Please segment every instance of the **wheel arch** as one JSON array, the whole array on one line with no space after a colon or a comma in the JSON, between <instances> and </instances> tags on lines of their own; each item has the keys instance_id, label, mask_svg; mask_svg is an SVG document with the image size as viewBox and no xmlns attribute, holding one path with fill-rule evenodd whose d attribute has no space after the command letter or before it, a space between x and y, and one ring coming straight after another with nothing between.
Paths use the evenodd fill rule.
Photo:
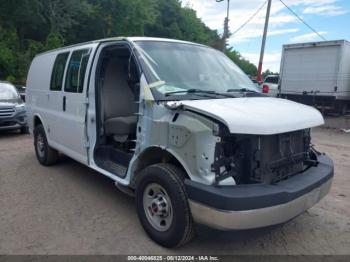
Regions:
<instances>
[{"instance_id":1,"label":"wheel arch","mask_svg":"<svg viewBox=\"0 0 350 262\"><path fill-rule=\"evenodd\" d=\"M35 127L41 124L42 125L45 127L43 122L42 119L39 114L35 114L33 117L33 123L32 121L33 125L33 129L34 131Z\"/></svg>"},{"instance_id":2,"label":"wheel arch","mask_svg":"<svg viewBox=\"0 0 350 262\"><path fill-rule=\"evenodd\" d=\"M37 113L33 115L32 124L32 129L33 135L35 129L38 125L42 125L46 134L47 139L50 146L51 146L51 142L50 138L48 134L49 130L47 129L49 128L46 124L44 120L43 122L43 117L38 113Z\"/></svg>"},{"instance_id":3,"label":"wheel arch","mask_svg":"<svg viewBox=\"0 0 350 262\"><path fill-rule=\"evenodd\" d=\"M178 157L176 153L171 150L167 149L157 146L152 146L143 150L138 156L135 160L132 165L132 176L130 180L130 187L135 188L136 179L141 170L142 170L148 166L159 163L169 163L174 165L183 170L185 174L187 179L191 179L188 169L183 161Z\"/></svg>"}]
</instances>

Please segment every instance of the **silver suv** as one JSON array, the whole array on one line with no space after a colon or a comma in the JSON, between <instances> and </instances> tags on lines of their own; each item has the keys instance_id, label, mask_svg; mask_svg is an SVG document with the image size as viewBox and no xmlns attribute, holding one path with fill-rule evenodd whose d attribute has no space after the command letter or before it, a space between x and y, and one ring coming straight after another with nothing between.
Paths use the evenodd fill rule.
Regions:
<instances>
[{"instance_id":1,"label":"silver suv","mask_svg":"<svg viewBox=\"0 0 350 262\"><path fill-rule=\"evenodd\" d=\"M0 82L0 130L13 130L17 129L21 131L21 133L28 133L28 129L27 122L25 105L18 92L16 88L11 83L7 82Z\"/></svg>"}]
</instances>

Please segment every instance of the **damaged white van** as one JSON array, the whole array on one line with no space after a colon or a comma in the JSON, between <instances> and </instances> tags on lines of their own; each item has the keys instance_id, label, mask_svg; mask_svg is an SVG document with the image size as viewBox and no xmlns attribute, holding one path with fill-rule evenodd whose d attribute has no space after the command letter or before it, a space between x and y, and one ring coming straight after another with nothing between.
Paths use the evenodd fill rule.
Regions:
<instances>
[{"instance_id":1,"label":"damaged white van","mask_svg":"<svg viewBox=\"0 0 350 262\"><path fill-rule=\"evenodd\" d=\"M112 179L123 192L135 195L137 211L141 223L148 235L156 242L167 247L174 247L186 243L194 234L194 222L223 230L235 230L257 228L286 222L314 205L329 192L333 176L333 164L330 158L316 150L311 143L310 128L321 125L324 121L322 115L314 108L282 99L268 97L262 94L239 68L221 52L203 45L175 40L151 38L121 38L102 40L66 47L40 54L33 59L27 79L27 103L30 128L34 135L34 148L39 162L44 165L53 165L57 160L60 152Z\"/></svg>"}]
</instances>

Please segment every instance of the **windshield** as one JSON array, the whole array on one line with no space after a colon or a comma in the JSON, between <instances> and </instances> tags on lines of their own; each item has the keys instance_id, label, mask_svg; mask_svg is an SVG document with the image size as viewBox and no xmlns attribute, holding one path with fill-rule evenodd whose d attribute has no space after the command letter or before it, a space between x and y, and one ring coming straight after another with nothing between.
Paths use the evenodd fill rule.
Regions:
<instances>
[{"instance_id":1,"label":"windshield","mask_svg":"<svg viewBox=\"0 0 350 262\"><path fill-rule=\"evenodd\" d=\"M163 99L170 96L188 96L189 93L198 95L202 92L213 92L210 94L225 94L242 91L249 92L259 92L259 91L245 73L228 58L220 52L214 49L194 44L158 41L137 41L136 45L141 57L141 64L147 80L156 99ZM221 99L226 96L220 96Z\"/></svg>"},{"instance_id":2,"label":"windshield","mask_svg":"<svg viewBox=\"0 0 350 262\"><path fill-rule=\"evenodd\" d=\"M15 85L16 88L19 93L24 93L26 89L26 87L25 86Z\"/></svg>"},{"instance_id":3,"label":"windshield","mask_svg":"<svg viewBox=\"0 0 350 262\"><path fill-rule=\"evenodd\" d=\"M267 77L264 82L267 83L278 84L279 78L278 76L269 76L271 77Z\"/></svg>"},{"instance_id":4,"label":"windshield","mask_svg":"<svg viewBox=\"0 0 350 262\"><path fill-rule=\"evenodd\" d=\"M13 85L6 83L0 83L0 100L9 100L18 99L18 97L19 97L15 87Z\"/></svg>"}]
</instances>

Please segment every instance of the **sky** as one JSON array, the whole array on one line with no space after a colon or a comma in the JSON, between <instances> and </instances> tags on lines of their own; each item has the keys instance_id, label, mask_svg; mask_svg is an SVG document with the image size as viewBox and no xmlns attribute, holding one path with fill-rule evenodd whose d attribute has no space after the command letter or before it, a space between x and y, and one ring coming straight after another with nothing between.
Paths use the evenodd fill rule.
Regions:
<instances>
[{"instance_id":1,"label":"sky","mask_svg":"<svg viewBox=\"0 0 350 262\"><path fill-rule=\"evenodd\" d=\"M282 0L305 21L327 40L337 40L344 39L350 41L350 0ZM279 72L282 47L283 44L319 41L323 40L302 23L287 9L282 4L279 0L272 0L271 12L263 67L263 71L269 69L275 72ZM241 53L241 55L257 65L259 57L267 4L258 13L248 24L235 34L230 37L228 44ZM214 0L183 0L182 3L189 6L197 11L197 16L201 18L204 23L212 29L217 29L220 34L223 30L223 21L226 15L227 0L218 3ZM230 21L229 23L230 31L233 32L238 28L263 5L266 0L230 0Z\"/></svg>"}]
</instances>

